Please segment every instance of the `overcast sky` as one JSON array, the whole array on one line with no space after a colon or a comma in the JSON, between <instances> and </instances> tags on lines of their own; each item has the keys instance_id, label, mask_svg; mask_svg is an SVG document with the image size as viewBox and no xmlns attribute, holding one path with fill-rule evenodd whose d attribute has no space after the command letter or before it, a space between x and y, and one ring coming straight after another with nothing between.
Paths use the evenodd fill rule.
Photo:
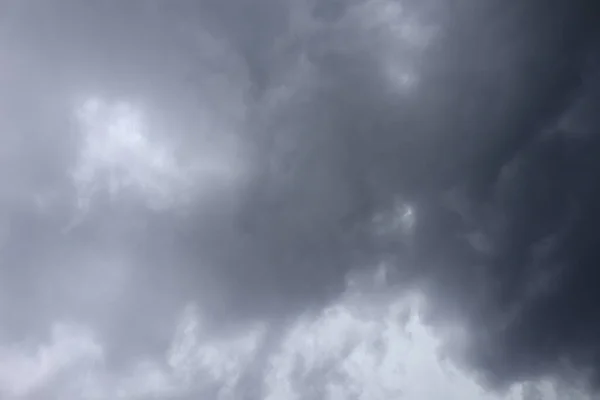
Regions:
<instances>
[{"instance_id":1,"label":"overcast sky","mask_svg":"<svg viewBox=\"0 0 600 400\"><path fill-rule=\"evenodd\" d=\"M0 398L10 400L220 399L273 400L595 399L600 380L600 272L600 237L596 233L600 215L600 60L598 56L600 5L592 1L410 0L4 0L0 6Z\"/></svg>"}]
</instances>

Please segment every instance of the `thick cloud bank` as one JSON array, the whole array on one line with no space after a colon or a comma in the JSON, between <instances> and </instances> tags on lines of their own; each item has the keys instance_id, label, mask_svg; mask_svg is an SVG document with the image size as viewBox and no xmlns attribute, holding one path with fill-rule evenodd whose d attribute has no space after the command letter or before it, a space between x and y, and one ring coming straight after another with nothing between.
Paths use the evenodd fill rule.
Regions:
<instances>
[{"instance_id":1,"label":"thick cloud bank","mask_svg":"<svg viewBox=\"0 0 600 400\"><path fill-rule=\"evenodd\" d=\"M573 387L586 399L594 394L600 378L600 315L596 314L598 178L600 74L598 53L600 6L591 1L536 0L511 4L503 1L301 0L215 1L62 1L8 1L0 4L0 260L0 392L12 399L164 398L333 399L440 398L554 398ZM398 311L413 292L425 306ZM364 284L373 275L378 283Z\"/></svg>"}]
</instances>

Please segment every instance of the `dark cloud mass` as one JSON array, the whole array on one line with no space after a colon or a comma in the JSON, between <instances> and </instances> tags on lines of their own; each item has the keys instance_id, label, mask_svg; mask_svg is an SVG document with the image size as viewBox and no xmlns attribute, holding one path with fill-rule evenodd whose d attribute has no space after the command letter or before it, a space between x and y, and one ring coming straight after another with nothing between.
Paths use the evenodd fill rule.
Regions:
<instances>
[{"instance_id":1,"label":"dark cloud mass","mask_svg":"<svg viewBox=\"0 0 600 400\"><path fill-rule=\"evenodd\" d=\"M387 262L400 288L419 287L431 298L430 322L438 328L456 317L466 325L470 340L465 347L449 342L456 356L494 388L550 374L586 374L594 387L600 382L600 271L600 236L596 233L600 214L600 73L598 60L600 5L591 0L471 1L322 0L196 1L9 1L0 4L0 199L1 209L0 340L44 340L49 324L62 318L83 321L107 338L109 357L117 367L142 354L165 351L178 310L190 300L205 305L208 328L220 333L251 320L279 324L308 309L321 307L343 291L348 272ZM95 121L128 109L114 104L133 104L143 111L147 136L102 143L112 130L134 130L135 117L120 129L113 120L102 132ZM85 130L100 129L101 136L86 135Z\"/></svg>"}]
</instances>

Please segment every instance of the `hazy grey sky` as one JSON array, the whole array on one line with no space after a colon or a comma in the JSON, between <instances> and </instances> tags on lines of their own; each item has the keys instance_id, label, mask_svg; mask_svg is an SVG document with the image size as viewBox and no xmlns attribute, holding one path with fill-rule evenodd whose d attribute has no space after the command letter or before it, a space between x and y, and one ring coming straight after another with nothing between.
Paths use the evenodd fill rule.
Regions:
<instances>
[{"instance_id":1,"label":"hazy grey sky","mask_svg":"<svg viewBox=\"0 0 600 400\"><path fill-rule=\"evenodd\" d=\"M597 88L597 6L585 0L570 3L536 0L521 5L498 1L306 0L202 0L146 1L5 0L0 7L0 398L9 400L250 399L281 400L592 399L598 376L598 316L595 310L596 220Z\"/></svg>"}]
</instances>

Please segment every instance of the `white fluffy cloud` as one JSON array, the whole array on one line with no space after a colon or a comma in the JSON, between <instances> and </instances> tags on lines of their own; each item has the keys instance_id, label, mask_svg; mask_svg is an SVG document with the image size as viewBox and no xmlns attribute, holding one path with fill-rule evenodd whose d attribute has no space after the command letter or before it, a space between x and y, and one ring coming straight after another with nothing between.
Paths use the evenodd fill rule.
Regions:
<instances>
[{"instance_id":1,"label":"white fluffy cloud","mask_svg":"<svg viewBox=\"0 0 600 400\"><path fill-rule=\"evenodd\" d=\"M294 321L284 333L278 346L274 346L260 375L263 395L268 400L322 399L328 400L405 399L414 400L455 399L524 400L537 393L544 399L555 399L566 390L548 380L515 384L506 394L488 393L466 372L439 356L441 341L422 321L419 310L425 300L418 295L399 296L386 289L381 274L375 279L358 276L349 280L349 289L338 301L316 314L307 314ZM239 329L236 333L215 337L203 329L200 309L189 306L183 313L174 335L171 347L164 358L142 360L121 371L109 371L103 363L103 351L99 341L88 330L72 325L57 325L53 330L50 342L36 347L6 346L0 348L0 394L11 400L29 399L43 392L47 399L107 400L111 399L169 399L194 393L220 399L238 399L241 393L239 386L241 377L257 366L253 362L268 329L260 324ZM571 399L587 399L581 392L568 391Z\"/></svg>"},{"instance_id":2,"label":"white fluffy cloud","mask_svg":"<svg viewBox=\"0 0 600 400\"><path fill-rule=\"evenodd\" d=\"M82 197L89 197L102 186L106 187L112 197L125 188L133 185L144 194L162 203L176 185L185 185L183 170L164 146L151 142L144 132L143 120L140 110L127 103L108 104L100 99L90 99L84 103L78 113L84 136L84 142L79 162L74 172L74 179L79 185ZM99 182L101 178L105 182Z\"/></svg>"},{"instance_id":3,"label":"white fluffy cloud","mask_svg":"<svg viewBox=\"0 0 600 400\"><path fill-rule=\"evenodd\" d=\"M203 190L210 190L219 185L234 183L243 172L239 150L234 143L223 138L231 139L230 135L212 132L197 132L197 136L213 136L205 141L207 146L198 150L194 160L183 161L180 150L181 146L175 139L181 136L182 132L150 132L145 111L133 102L119 101L110 102L99 98L89 98L77 109L76 116L82 136L81 147L77 163L73 169L72 174L77 190L79 208L85 211L89 208L95 196L101 193L108 193L112 201L123 195L133 196L150 208L160 210L188 204Z\"/></svg>"}]
</instances>

